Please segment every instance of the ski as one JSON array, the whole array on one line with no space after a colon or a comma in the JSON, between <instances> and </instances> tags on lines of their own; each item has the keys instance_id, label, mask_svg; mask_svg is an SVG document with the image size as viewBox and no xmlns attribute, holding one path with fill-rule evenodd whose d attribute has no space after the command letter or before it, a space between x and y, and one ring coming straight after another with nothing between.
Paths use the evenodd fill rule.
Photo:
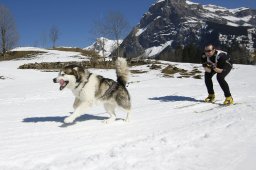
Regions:
<instances>
[{"instance_id":1,"label":"ski","mask_svg":"<svg viewBox=\"0 0 256 170\"><path fill-rule=\"evenodd\" d=\"M190 107L200 104L200 102L195 103L186 105L184 105L175 107L175 109L181 109Z\"/></svg>"},{"instance_id":2,"label":"ski","mask_svg":"<svg viewBox=\"0 0 256 170\"><path fill-rule=\"evenodd\" d=\"M216 109L220 108L219 109L225 108L232 107L232 105L238 105L243 103L235 103L230 105L226 105L221 103L210 103L216 106L202 110L198 111L193 111L196 113L202 113L206 112Z\"/></svg>"}]
</instances>

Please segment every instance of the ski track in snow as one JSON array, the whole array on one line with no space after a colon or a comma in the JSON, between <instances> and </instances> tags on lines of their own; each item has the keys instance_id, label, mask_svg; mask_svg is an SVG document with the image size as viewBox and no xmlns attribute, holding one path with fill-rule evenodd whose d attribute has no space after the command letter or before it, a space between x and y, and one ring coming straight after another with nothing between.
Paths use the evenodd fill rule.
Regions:
<instances>
[{"instance_id":1,"label":"ski track in snow","mask_svg":"<svg viewBox=\"0 0 256 170\"><path fill-rule=\"evenodd\" d=\"M255 164L251 158L256 156L256 124L255 103L256 99L255 72L255 66L249 66L235 65L235 67L227 78L235 101L239 104L226 107L200 101L206 97L206 91L203 80L189 79L166 78L160 77L159 72L151 71L146 74L132 75L130 80L137 83L130 84L128 88L131 94L133 107L131 122L126 123L122 120L126 115L119 109L117 113L118 121L107 125L101 122L108 117L102 106L97 106L81 117L72 125L66 126L62 123L65 117L72 112L73 95L67 90L60 92L57 85L52 83L52 80L58 73L49 73L32 70L17 70L18 65L35 61L40 62L40 57L28 61L24 60L16 61L0 62L0 74L14 79L0 80L0 170L53 170L58 169L65 170L74 169L78 170L87 169L100 170L104 169L123 170L140 169L151 170L155 169L162 170L170 169L175 170L234 170L255 168ZM65 61L70 59L71 54L51 50L51 56L47 54L43 55L45 61L54 61L55 55ZM92 70L93 72L115 79L115 70ZM214 86L218 100L217 103L222 103L224 98L215 78ZM177 64L186 68L188 64Z\"/></svg>"}]
</instances>

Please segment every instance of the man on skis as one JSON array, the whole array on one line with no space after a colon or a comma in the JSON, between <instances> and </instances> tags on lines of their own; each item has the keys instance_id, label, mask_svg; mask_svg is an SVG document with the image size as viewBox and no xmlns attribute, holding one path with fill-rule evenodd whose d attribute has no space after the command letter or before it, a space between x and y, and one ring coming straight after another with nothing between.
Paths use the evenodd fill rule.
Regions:
<instances>
[{"instance_id":1,"label":"man on skis","mask_svg":"<svg viewBox=\"0 0 256 170\"><path fill-rule=\"evenodd\" d=\"M229 105L234 103L233 99L230 92L229 86L225 79L226 76L228 75L232 68L232 63L230 62L230 58L227 54L226 52L219 50L215 49L215 47L211 44L207 44L204 49L204 53L201 58L202 64L205 70L205 82L207 89L208 93L208 97L205 100L205 102L214 102L215 100L215 95L213 87L212 77L216 74L217 74L217 80L220 86L223 91L226 98L223 104L225 105Z\"/></svg>"}]
</instances>

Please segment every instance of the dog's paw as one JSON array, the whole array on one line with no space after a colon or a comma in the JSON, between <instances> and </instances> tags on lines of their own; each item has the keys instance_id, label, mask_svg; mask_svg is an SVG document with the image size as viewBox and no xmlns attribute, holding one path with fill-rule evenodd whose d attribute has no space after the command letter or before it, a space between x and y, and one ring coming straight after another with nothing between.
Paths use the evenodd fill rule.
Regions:
<instances>
[{"instance_id":1,"label":"dog's paw","mask_svg":"<svg viewBox=\"0 0 256 170\"><path fill-rule=\"evenodd\" d=\"M128 122L126 123L130 122L130 119L129 118L127 119L128 118L124 119L124 122Z\"/></svg>"},{"instance_id":2,"label":"dog's paw","mask_svg":"<svg viewBox=\"0 0 256 170\"><path fill-rule=\"evenodd\" d=\"M68 124L73 123L74 119L70 117L68 117L64 119L64 123Z\"/></svg>"}]
</instances>

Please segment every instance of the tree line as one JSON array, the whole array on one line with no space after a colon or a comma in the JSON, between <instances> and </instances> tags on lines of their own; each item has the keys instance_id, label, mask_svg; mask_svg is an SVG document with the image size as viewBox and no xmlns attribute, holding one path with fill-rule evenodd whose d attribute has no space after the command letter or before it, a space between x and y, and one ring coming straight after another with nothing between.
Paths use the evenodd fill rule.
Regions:
<instances>
[{"instance_id":1,"label":"tree line","mask_svg":"<svg viewBox=\"0 0 256 170\"><path fill-rule=\"evenodd\" d=\"M164 54L161 54L156 58L162 60L177 62L192 63L200 63L201 61L201 57L203 53L203 47L201 47L195 44L184 45L177 45L177 46L173 48L173 47L166 48L165 51L161 52ZM230 56L232 63L237 64L256 64L256 51L252 53L248 51L244 45L241 45L237 43L232 46L222 45L223 46L216 48L227 52Z\"/></svg>"}]
</instances>

